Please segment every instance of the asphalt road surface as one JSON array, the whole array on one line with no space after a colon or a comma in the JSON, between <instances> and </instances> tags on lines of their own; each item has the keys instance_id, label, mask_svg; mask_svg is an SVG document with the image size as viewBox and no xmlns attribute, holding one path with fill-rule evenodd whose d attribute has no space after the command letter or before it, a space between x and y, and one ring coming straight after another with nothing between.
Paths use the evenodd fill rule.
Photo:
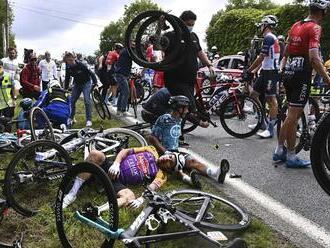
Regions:
<instances>
[{"instance_id":1,"label":"asphalt road surface","mask_svg":"<svg viewBox=\"0 0 330 248\"><path fill-rule=\"evenodd\" d=\"M293 242L299 247L330 247L330 197L320 187L317 183L314 177L311 169L287 169L284 164L280 164L276 168L272 161L272 153L276 145L277 138L267 139L260 139L257 135L246 139L239 139L229 136L222 128L218 120L219 127L216 128L210 127L206 129L198 128L194 131L186 136L186 140L190 145L189 151L199 157L212 166L219 166L221 159L227 158L230 163L230 173L235 173L241 175L241 178L231 178L227 177L224 185L214 185L226 193L229 197L242 206L252 214L264 220L265 223L271 226ZM301 152L300 156L309 159L309 152ZM137 121L132 118L125 118L127 122L133 123Z\"/></svg>"}]
</instances>

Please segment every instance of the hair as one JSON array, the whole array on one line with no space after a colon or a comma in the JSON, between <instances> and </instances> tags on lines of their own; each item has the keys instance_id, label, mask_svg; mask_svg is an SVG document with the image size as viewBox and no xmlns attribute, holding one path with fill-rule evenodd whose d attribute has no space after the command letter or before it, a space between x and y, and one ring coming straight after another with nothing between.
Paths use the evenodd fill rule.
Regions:
<instances>
[{"instance_id":1,"label":"hair","mask_svg":"<svg viewBox=\"0 0 330 248\"><path fill-rule=\"evenodd\" d=\"M319 8L315 6L310 6L309 9L310 14L313 15L320 15L320 14L324 15L325 10Z\"/></svg>"},{"instance_id":2,"label":"hair","mask_svg":"<svg viewBox=\"0 0 330 248\"><path fill-rule=\"evenodd\" d=\"M196 14L189 10L182 12L181 16L180 14L180 19L183 21L194 20L195 22L197 18Z\"/></svg>"},{"instance_id":3,"label":"hair","mask_svg":"<svg viewBox=\"0 0 330 248\"><path fill-rule=\"evenodd\" d=\"M64 59L66 59L70 57L73 58L75 58L75 54L71 52L66 52L64 56Z\"/></svg>"},{"instance_id":4,"label":"hair","mask_svg":"<svg viewBox=\"0 0 330 248\"><path fill-rule=\"evenodd\" d=\"M6 50L9 52L14 50L17 54L17 52L16 48L12 47L10 47Z\"/></svg>"}]
</instances>

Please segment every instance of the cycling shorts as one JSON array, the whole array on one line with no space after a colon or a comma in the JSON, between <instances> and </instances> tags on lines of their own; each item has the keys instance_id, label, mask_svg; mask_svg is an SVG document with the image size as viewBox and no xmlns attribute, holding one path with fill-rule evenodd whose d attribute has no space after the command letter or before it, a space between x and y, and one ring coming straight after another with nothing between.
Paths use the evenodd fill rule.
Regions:
<instances>
[{"instance_id":1,"label":"cycling shorts","mask_svg":"<svg viewBox=\"0 0 330 248\"><path fill-rule=\"evenodd\" d=\"M123 184L121 183L119 179L115 179L115 180L110 179L112 184L114 188L114 190L116 193L116 194L122 190L127 189L127 187ZM108 174L109 169L112 164L112 163L109 159L105 158L107 159L102 163L101 168Z\"/></svg>"},{"instance_id":2,"label":"cycling shorts","mask_svg":"<svg viewBox=\"0 0 330 248\"><path fill-rule=\"evenodd\" d=\"M261 95L270 96L274 96L278 95L279 91L279 75L277 70L261 70L260 75L255 82L253 87L254 91L255 91Z\"/></svg>"}]
</instances>

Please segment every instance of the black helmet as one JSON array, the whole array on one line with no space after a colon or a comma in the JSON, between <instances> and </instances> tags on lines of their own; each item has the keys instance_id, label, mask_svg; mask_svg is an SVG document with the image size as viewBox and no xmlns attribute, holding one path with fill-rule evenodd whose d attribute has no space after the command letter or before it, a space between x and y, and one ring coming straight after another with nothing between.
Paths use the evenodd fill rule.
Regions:
<instances>
[{"instance_id":1,"label":"black helmet","mask_svg":"<svg viewBox=\"0 0 330 248\"><path fill-rule=\"evenodd\" d=\"M170 105L171 109L176 110L177 110L181 107L189 107L190 103L189 99L185 96L181 95L177 96L174 96L170 97L168 104Z\"/></svg>"},{"instance_id":2,"label":"black helmet","mask_svg":"<svg viewBox=\"0 0 330 248\"><path fill-rule=\"evenodd\" d=\"M20 103L20 107L25 111L27 111L31 109L33 102L31 98L25 98L23 99L22 99Z\"/></svg>"}]
</instances>

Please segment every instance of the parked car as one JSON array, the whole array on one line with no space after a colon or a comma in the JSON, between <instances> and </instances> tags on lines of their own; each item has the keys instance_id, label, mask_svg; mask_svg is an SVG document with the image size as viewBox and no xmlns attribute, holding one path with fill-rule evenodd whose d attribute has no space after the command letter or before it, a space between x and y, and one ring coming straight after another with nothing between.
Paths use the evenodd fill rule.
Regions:
<instances>
[{"instance_id":1,"label":"parked car","mask_svg":"<svg viewBox=\"0 0 330 248\"><path fill-rule=\"evenodd\" d=\"M230 56L225 56L220 58L220 59L213 62L214 67L220 69L220 70L231 69L243 70L245 61L245 57L241 55L228 55Z\"/></svg>"}]
</instances>

